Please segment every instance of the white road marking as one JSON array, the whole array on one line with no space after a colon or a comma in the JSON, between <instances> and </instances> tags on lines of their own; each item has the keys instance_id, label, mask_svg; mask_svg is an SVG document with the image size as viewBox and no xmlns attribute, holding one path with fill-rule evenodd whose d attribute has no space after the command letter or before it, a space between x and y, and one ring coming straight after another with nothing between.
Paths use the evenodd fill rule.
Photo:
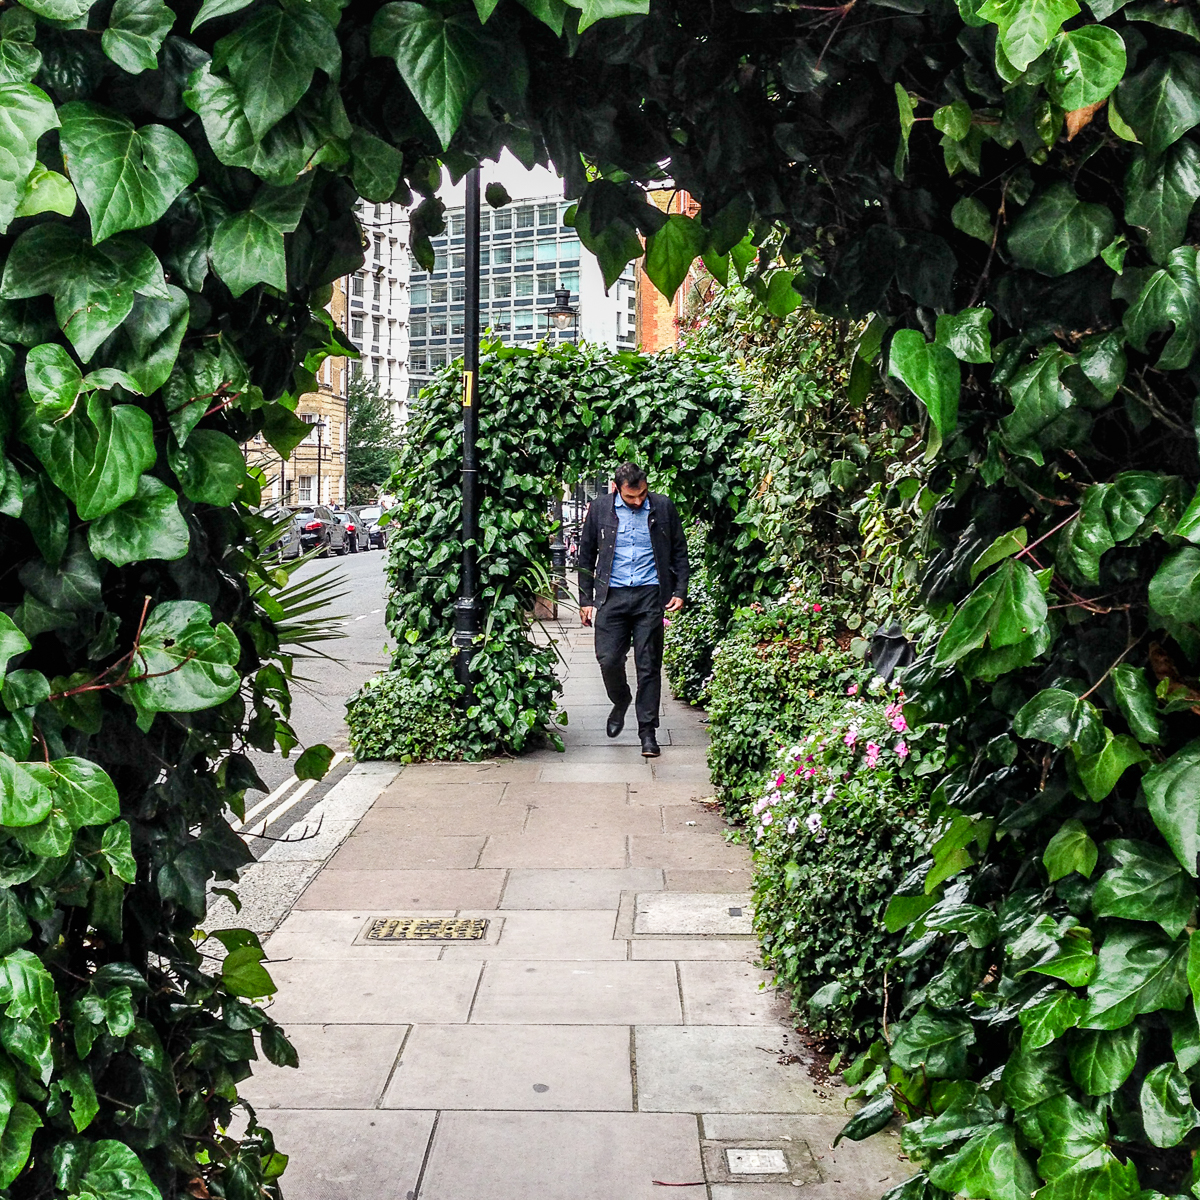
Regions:
<instances>
[{"instance_id":1,"label":"white road marking","mask_svg":"<svg viewBox=\"0 0 1200 1200\"><path fill-rule=\"evenodd\" d=\"M259 815L278 801L298 781L294 773L273 791L249 810L246 814L245 820L235 828L242 829L248 827Z\"/></svg>"}]
</instances>

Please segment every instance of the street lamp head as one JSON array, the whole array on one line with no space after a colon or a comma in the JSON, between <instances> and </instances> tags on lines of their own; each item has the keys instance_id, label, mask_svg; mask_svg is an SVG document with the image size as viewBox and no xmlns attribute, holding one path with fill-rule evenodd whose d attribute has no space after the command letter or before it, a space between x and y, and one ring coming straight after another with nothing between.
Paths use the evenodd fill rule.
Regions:
<instances>
[{"instance_id":1,"label":"street lamp head","mask_svg":"<svg viewBox=\"0 0 1200 1200\"><path fill-rule=\"evenodd\" d=\"M555 306L546 313L550 321L558 330L565 330L572 328L578 315L578 310L570 307L570 292L562 287L555 290Z\"/></svg>"}]
</instances>

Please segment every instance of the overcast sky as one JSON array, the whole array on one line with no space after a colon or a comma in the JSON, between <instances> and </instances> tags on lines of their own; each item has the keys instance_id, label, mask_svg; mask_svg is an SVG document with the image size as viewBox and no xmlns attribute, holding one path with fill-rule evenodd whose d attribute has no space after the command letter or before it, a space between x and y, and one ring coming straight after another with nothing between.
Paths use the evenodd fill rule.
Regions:
<instances>
[{"instance_id":1,"label":"overcast sky","mask_svg":"<svg viewBox=\"0 0 1200 1200\"><path fill-rule=\"evenodd\" d=\"M505 148L498 163L484 163L481 172L481 184L484 188L491 182L500 182L514 200L551 196L561 197L563 193L563 182L550 170L537 166L530 172ZM438 194L449 209L464 205L464 185L462 180L456 185L451 183L448 171L443 172L443 185Z\"/></svg>"}]
</instances>

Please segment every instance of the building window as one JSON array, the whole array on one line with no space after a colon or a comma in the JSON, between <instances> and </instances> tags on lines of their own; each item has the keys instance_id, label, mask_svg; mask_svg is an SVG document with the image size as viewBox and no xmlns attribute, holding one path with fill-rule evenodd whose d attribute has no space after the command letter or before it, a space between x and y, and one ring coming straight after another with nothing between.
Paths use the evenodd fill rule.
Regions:
<instances>
[{"instance_id":1,"label":"building window","mask_svg":"<svg viewBox=\"0 0 1200 1200\"><path fill-rule=\"evenodd\" d=\"M443 350L434 352L430 356L430 365L431 369L436 370L445 367L447 362L447 353Z\"/></svg>"},{"instance_id":2,"label":"building window","mask_svg":"<svg viewBox=\"0 0 1200 1200\"><path fill-rule=\"evenodd\" d=\"M480 213L480 228L481 232L487 232L490 228L490 213L486 211Z\"/></svg>"},{"instance_id":3,"label":"building window","mask_svg":"<svg viewBox=\"0 0 1200 1200\"><path fill-rule=\"evenodd\" d=\"M463 337L465 330L465 317L455 316L451 322L451 336L458 337Z\"/></svg>"},{"instance_id":4,"label":"building window","mask_svg":"<svg viewBox=\"0 0 1200 1200\"><path fill-rule=\"evenodd\" d=\"M560 282L562 287L577 296L579 291L579 272L565 272L560 275Z\"/></svg>"},{"instance_id":5,"label":"building window","mask_svg":"<svg viewBox=\"0 0 1200 1200\"><path fill-rule=\"evenodd\" d=\"M480 283L480 300L488 300L490 293L490 286L489 281L483 279Z\"/></svg>"},{"instance_id":6,"label":"building window","mask_svg":"<svg viewBox=\"0 0 1200 1200\"><path fill-rule=\"evenodd\" d=\"M480 267L486 267L490 265L490 251L486 248L482 248L480 252Z\"/></svg>"},{"instance_id":7,"label":"building window","mask_svg":"<svg viewBox=\"0 0 1200 1200\"><path fill-rule=\"evenodd\" d=\"M454 282L451 286L450 294L451 302L456 303L465 302L466 294L466 286L465 282Z\"/></svg>"},{"instance_id":8,"label":"building window","mask_svg":"<svg viewBox=\"0 0 1200 1200\"><path fill-rule=\"evenodd\" d=\"M434 272L444 272L447 268L447 258L445 252L435 252Z\"/></svg>"},{"instance_id":9,"label":"building window","mask_svg":"<svg viewBox=\"0 0 1200 1200\"><path fill-rule=\"evenodd\" d=\"M557 222L557 204L544 204L538 206L538 226L554 226Z\"/></svg>"},{"instance_id":10,"label":"building window","mask_svg":"<svg viewBox=\"0 0 1200 1200\"><path fill-rule=\"evenodd\" d=\"M512 230L512 213L510 209L506 211L497 211L494 215L494 220L493 227L494 231Z\"/></svg>"},{"instance_id":11,"label":"building window","mask_svg":"<svg viewBox=\"0 0 1200 1200\"><path fill-rule=\"evenodd\" d=\"M430 327L430 332L432 337L442 337L446 336L447 330L447 320L445 316L436 316L431 318Z\"/></svg>"},{"instance_id":12,"label":"building window","mask_svg":"<svg viewBox=\"0 0 1200 1200\"><path fill-rule=\"evenodd\" d=\"M493 289L493 297L497 299L503 299L511 297L512 293L512 282L511 278L497 278L492 281Z\"/></svg>"},{"instance_id":13,"label":"building window","mask_svg":"<svg viewBox=\"0 0 1200 1200\"><path fill-rule=\"evenodd\" d=\"M516 219L516 228L520 229L525 228L533 228L534 224L534 210L533 206L526 206L517 210Z\"/></svg>"},{"instance_id":14,"label":"building window","mask_svg":"<svg viewBox=\"0 0 1200 1200\"><path fill-rule=\"evenodd\" d=\"M528 297L533 295L533 289L534 281L531 276L523 276L516 279L516 297Z\"/></svg>"},{"instance_id":15,"label":"building window","mask_svg":"<svg viewBox=\"0 0 1200 1200\"><path fill-rule=\"evenodd\" d=\"M540 263L551 263L555 262L557 257L558 245L556 241L544 241L537 242L536 253L536 261Z\"/></svg>"},{"instance_id":16,"label":"building window","mask_svg":"<svg viewBox=\"0 0 1200 1200\"><path fill-rule=\"evenodd\" d=\"M425 338L427 335L427 322L424 316L412 318L410 324L410 336L415 339Z\"/></svg>"},{"instance_id":17,"label":"building window","mask_svg":"<svg viewBox=\"0 0 1200 1200\"><path fill-rule=\"evenodd\" d=\"M515 248L516 251L515 258L516 263L534 262L535 245L531 242L519 243Z\"/></svg>"},{"instance_id":18,"label":"building window","mask_svg":"<svg viewBox=\"0 0 1200 1200\"><path fill-rule=\"evenodd\" d=\"M362 373L362 364L360 359L352 359L349 364L350 368L350 376L352 379L360 377Z\"/></svg>"},{"instance_id":19,"label":"building window","mask_svg":"<svg viewBox=\"0 0 1200 1200\"><path fill-rule=\"evenodd\" d=\"M493 263L497 266L501 266L511 264L512 260L512 246L498 246L494 248L494 256Z\"/></svg>"},{"instance_id":20,"label":"building window","mask_svg":"<svg viewBox=\"0 0 1200 1200\"><path fill-rule=\"evenodd\" d=\"M410 361L410 367L412 371L426 371L427 358L425 352L413 354Z\"/></svg>"},{"instance_id":21,"label":"building window","mask_svg":"<svg viewBox=\"0 0 1200 1200\"><path fill-rule=\"evenodd\" d=\"M380 366L379 362L376 358L371 364L372 370L372 376L374 381L378 382L380 377Z\"/></svg>"},{"instance_id":22,"label":"building window","mask_svg":"<svg viewBox=\"0 0 1200 1200\"><path fill-rule=\"evenodd\" d=\"M351 292L353 296L363 297L364 293L364 282L362 274L355 274L352 278Z\"/></svg>"},{"instance_id":23,"label":"building window","mask_svg":"<svg viewBox=\"0 0 1200 1200\"><path fill-rule=\"evenodd\" d=\"M578 239L565 239L558 244L558 251L560 260L577 260L580 256L580 243Z\"/></svg>"},{"instance_id":24,"label":"building window","mask_svg":"<svg viewBox=\"0 0 1200 1200\"><path fill-rule=\"evenodd\" d=\"M314 477L310 475L303 475L298 477L297 484L298 500L300 504L313 503L313 487Z\"/></svg>"},{"instance_id":25,"label":"building window","mask_svg":"<svg viewBox=\"0 0 1200 1200\"><path fill-rule=\"evenodd\" d=\"M376 350L380 341L381 329L381 319L377 317L372 318L372 342Z\"/></svg>"},{"instance_id":26,"label":"building window","mask_svg":"<svg viewBox=\"0 0 1200 1200\"><path fill-rule=\"evenodd\" d=\"M436 283L431 286L431 304L444 304L447 300L447 285L444 283Z\"/></svg>"},{"instance_id":27,"label":"building window","mask_svg":"<svg viewBox=\"0 0 1200 1200\"><path fill-rule=\"evenodd\" d=\"M538 295L553 295L556 284L556 276L553 274L542 274L538 276Z\"/></svg>"},{"instance_id":28,"label":"building window","mask_svg":"<svg viewBox=\"0 0 1200 1200\"><path fill-rule=\"evenodd\" d=\"M506 310L493 313L491 321L492 327L497 333L508 333L511 329L511 313Z\"/></svg>"},{"instance_id":29,"label":"building window","mask_svg":"<svg viewBox=\"0 0 1200 1200\"><path fill-rule=\"evenodd\" d=\"M450 233L452 237L462 237L465 233L465 214L456 214L451 216L450 223Z\"/></svg>"},{"instance_id":30,"label":"building window","mask_svg":"<svg viewBox=\"0 0 1200 1200\"><path fill-rule=\"evenodd\" d=\"M534 323L534 312L526 310L516 312L515 317L515 327L518 332L532 330Z\"/></svg>"},{"instance_id":31,"label":"building window","mask_svg":"<svg viewBox=\"0 0 1200 1200\"><path fill-rule=\"evenodd\" d=\"M373 280L373 301L376 303L380 303L382 294L381 283L379 278L375 277Z\"/></svg>"},{"instance_id":32,"label":"building window","mask_svg":"<svg viewBox=\"0 0 1200 1200\"><path fill-rule=\"evenodd\" d=\"M465 268L465 252L456 251L451 254L451 268L457 270Z\"/></svg>"},{"instance_id":33,"label":"building window","mask_svg":"<svg viewBox=\"0 0 1200 1200\"><path fill-rule=\"evenodd\" d=\"M361 343L363 339L363 320L361 317L351 316L351 339L357 343Z\"/></svg>"},{"instance_id":34,"label":"building window","mask_svg":"<svg viewBox=\"0 0 1200 1200\"><path fill-rule=\"evenodd\" d=\"M417 306L423 306L428 304L429 300L429 289L427 284L422 283L412 287L410 294L410 300L412 305Z\"/></svg>"}]
</instances>

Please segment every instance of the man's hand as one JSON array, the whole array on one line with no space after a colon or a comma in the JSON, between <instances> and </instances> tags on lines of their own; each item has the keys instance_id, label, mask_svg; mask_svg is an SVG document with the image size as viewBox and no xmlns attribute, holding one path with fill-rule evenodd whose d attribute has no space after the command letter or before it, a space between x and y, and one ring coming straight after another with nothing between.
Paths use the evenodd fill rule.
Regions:
<instances>
[{"instance_id":1,"label":"man's hand","mask_svg":"<svg viewBox=\"0 0 1200 1200\"><path fill-rule=\"evenodd\" d=\"M685 602L683 598L674 595L665 606L665 611L669 613L677 612L683 608Z\"/></svg>"},{"instance_id":2,"label":"man's hand","mask_svg":"<svg viewBox=\"0 0 1200 1200\"><path fill-rule=\"evenodd\" d=\"M595 610L593 606L586 606L579 609L581 623L585 626L589 626L593 624Z\"/></svg>"}]
</instances>

